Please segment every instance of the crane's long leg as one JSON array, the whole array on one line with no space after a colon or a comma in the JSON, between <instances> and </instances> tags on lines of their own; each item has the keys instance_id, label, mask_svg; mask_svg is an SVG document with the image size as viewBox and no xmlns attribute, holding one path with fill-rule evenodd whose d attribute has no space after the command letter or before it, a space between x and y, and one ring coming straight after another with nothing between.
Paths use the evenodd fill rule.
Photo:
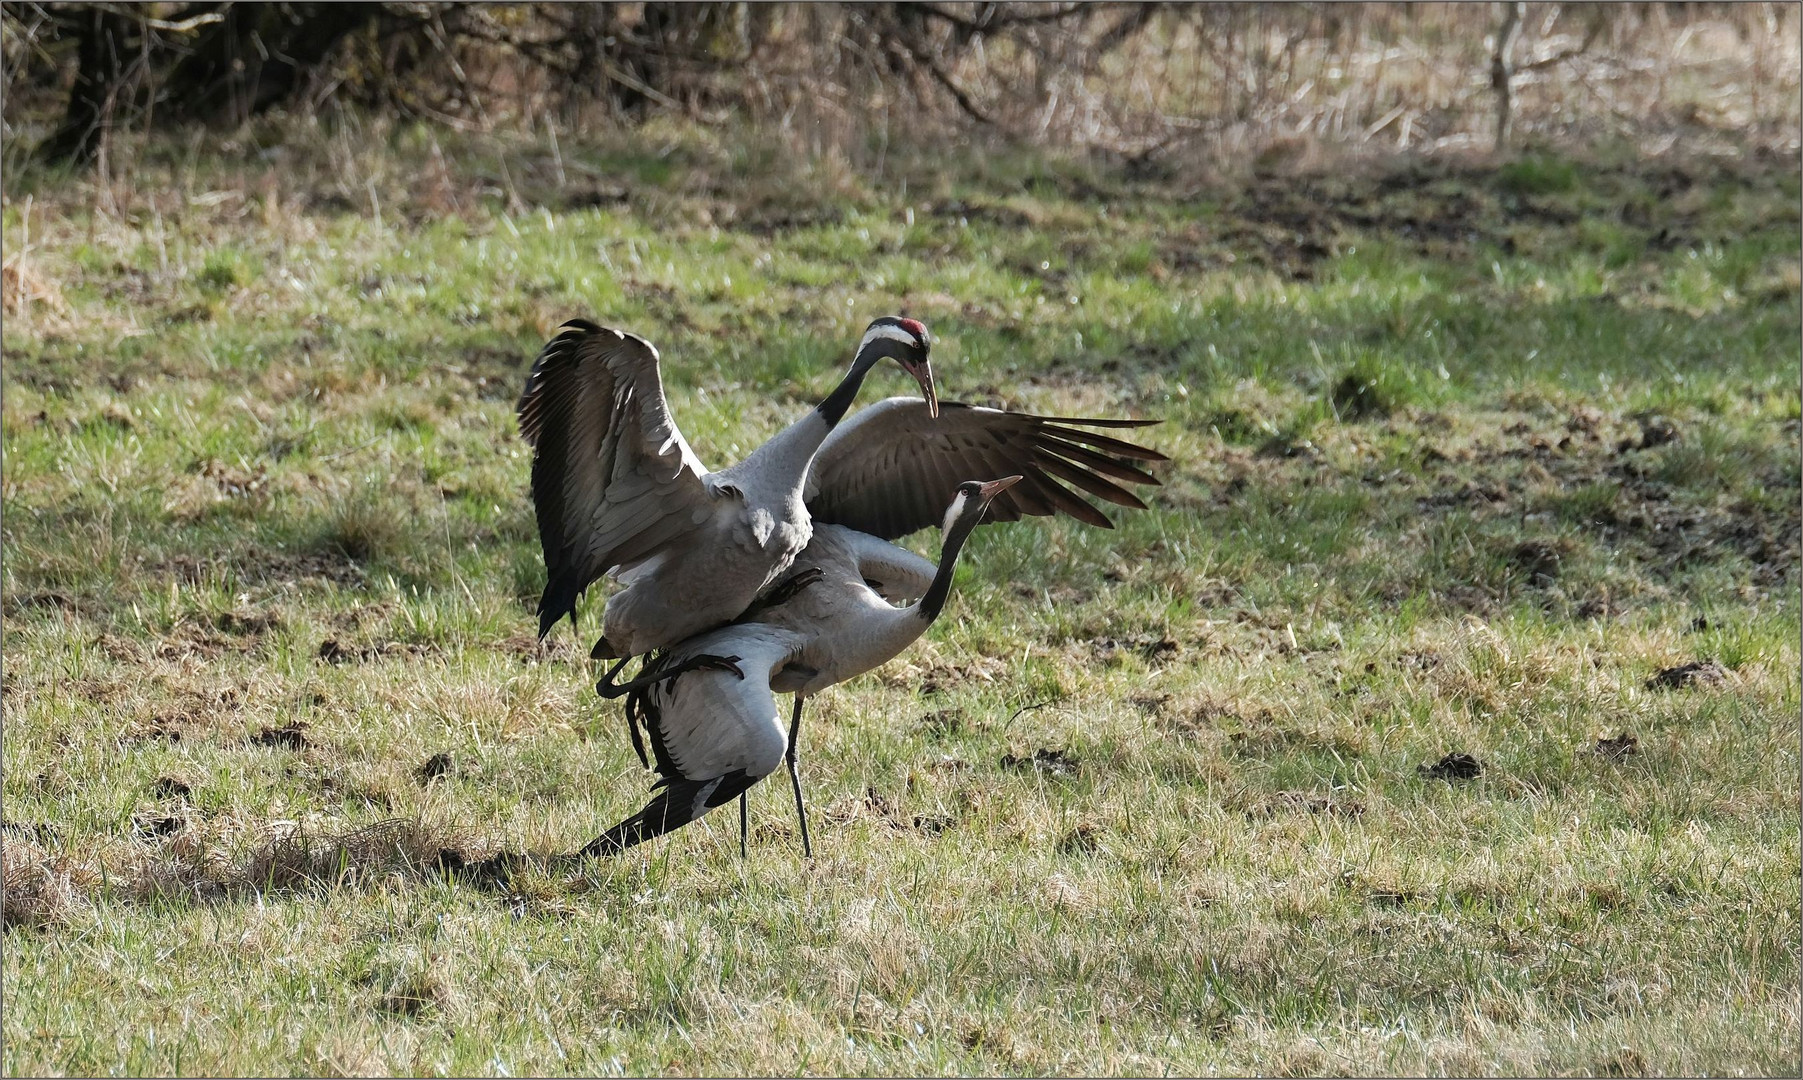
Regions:
<instances>
[{"instance_id":1,"label":"crane's long leg","mask_svg":"<svg viewBox=\"0 0 1803 1080\"><path fill-rule=\"evenodd\" d=\"M614 683L613 679L631 658L622 659L608 669L596 686L597 693L604 698L613 699L676 677L689 671L706 668L731 672L742 679L743 673L736 663L742 658L735 655L722 657L701 653L678 664L643 675L624 683Z\"/></svg>"},{"instance_id":2,"label":"crane's long leg","mask_svg":"<svg viewBox=\"0 0 1803 1080\"><path fill-rule=\"evenodd\" d=\"M742 792L739 797L740 822L741 830L741 859L747 858L748 807L747 793Z\"/></svg>"},{"instance_id":3,"label":"crane's long leg","mask_svg":"<svg viewBox=\"0 0 1803 1080\"><path fill-rule=\"evenodd\" d=\"M804 701L802 695L796 694L785 757L791 779L802 837L804 858L811 858L811 844L798 772L796 745Z\"/></svg>"}]
</instances>

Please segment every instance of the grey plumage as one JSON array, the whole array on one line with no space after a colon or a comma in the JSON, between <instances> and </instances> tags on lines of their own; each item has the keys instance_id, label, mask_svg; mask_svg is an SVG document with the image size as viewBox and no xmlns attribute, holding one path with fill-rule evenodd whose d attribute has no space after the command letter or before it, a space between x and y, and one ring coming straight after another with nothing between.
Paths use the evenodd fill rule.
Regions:
<instances>
[{"instance_id":1,"label":"grey plumage","mask_svg":"<svg viewBox=\"0 0 1803 1080\"><path fill-rule=\"evenodd\" d=\"M800 497L815 454L848 408L870 368L885 358L894 359L921 383L926 410L936 411L926 330L914 320L885 317L870 324L846 375L828 398L733 467L709 473L684 440L666 406L656 349L641 338L581 320L568 322L542 351L528 377L517 409L521 435L533 447L532 488L548 579L539 607L541 637L566 615L573 620L577 599L604 573L617 577L624 587L608 601L598 654L634 657L731 621L788 566L807 543L812 524Z\"/></svg>"}]
</instances>

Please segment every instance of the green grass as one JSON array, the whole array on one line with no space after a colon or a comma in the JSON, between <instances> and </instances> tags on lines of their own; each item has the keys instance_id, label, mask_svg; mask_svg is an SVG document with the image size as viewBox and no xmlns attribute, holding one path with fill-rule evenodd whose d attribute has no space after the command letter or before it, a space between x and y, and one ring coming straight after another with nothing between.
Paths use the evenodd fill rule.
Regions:
<instances>
[{"instance_id":1,"label":"green grass","mask_svg":"<svg viewBox=\"0 0 1803 1080\"><path fill-rule=\"evenodd\" d=\"M29 173L14 179L3 224L38 299L8 313L4 333L7 1073L841 1073L1769 1073L1794 1069L1798 1036L1798 179L1780 165L1535 156L1500 168L1418 162L1210 182L1132 179L1086 161L1014 153L906 155L872 178L679 128L601 145L449 142L437 173L418 129L345 152L339 134L268 129L233 147L144 149L130 195ZM803 864L782 784L754 791L752 856L741 863L730 812L611 862L536 866L500 894L425 869L439 850L569 852L642 803L649 783L567 628L542 650L532 640L542 570L511 407L536 348L568 316L634 328L659 344L675 415L704 461L736 460L833 385L867 319L893 310L928 321L944 397L1054 412L1162 416L1163 488L1109 533L1040 520L984 530L972 541L945 619L908 654L813 705L802 748L818 858ZM1676 691L1648 687L1661 669L1708 658L1722 675ZM1453 751L1482 761L1470 782L1422 774ZM908 392L890 371L865 396Z\"/></svg>"}]
</instances>

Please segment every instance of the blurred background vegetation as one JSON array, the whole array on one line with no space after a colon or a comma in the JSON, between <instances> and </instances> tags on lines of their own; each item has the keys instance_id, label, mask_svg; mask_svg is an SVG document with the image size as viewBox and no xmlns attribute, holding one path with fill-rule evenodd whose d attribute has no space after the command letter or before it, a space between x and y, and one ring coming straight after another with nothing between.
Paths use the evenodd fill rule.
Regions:
<instances>
[{"instance_id":1,"label":"blurred background vegetation","mask_svg":"<svg viewBox=\"0 0 1803 1080\"><path fill-rule=\"evenodd\" d=\"M266 116L330 117L351 109L470 131L551 134L627 128L672 115L704 125L735 125L782 136L793 153L844 157L853 168L880 170L892 143L1003 140L1093 152L1154 173L1179 161L1304 162L1326 150L1434 152L1518 143L1586 144L1627 138L1644 151L1797 151L1799 22L1791 4L1377 4L943 3L765 5L739 2L558 4L274 3L4 3L6 164L34 161L127 169L147 134L204 127L230 131Z\"/></svg>"}]
</instances>

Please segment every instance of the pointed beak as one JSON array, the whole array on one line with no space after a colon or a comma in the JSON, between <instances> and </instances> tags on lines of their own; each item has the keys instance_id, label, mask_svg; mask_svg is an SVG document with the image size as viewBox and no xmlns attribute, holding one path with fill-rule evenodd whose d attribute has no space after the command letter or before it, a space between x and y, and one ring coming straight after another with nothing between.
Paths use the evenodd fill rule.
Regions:
<instances>
[{"instance_id":1,"label":"pointed beak","mask_svg":"<svg viewBox=\"0 0 1803 1080\"><path fill-rule=\"evenodd\" d=\"M979 497L986 504L991 501L1003 491L1011 487L1023 479L1023 475L1015 475L982 484L979 489Z\"/></svg>"},{"instance_id":2,"label":"pointed beak","mask_svg":"<svg viewBox=\"0 0 1803 1080\"><path fill-rule=\"evenodd\" d=\"M939 414L939 407L930 360L924 360L917 366L909 369L920 384L930 417L936 419Z\"/></svg>"}]
</instances>

